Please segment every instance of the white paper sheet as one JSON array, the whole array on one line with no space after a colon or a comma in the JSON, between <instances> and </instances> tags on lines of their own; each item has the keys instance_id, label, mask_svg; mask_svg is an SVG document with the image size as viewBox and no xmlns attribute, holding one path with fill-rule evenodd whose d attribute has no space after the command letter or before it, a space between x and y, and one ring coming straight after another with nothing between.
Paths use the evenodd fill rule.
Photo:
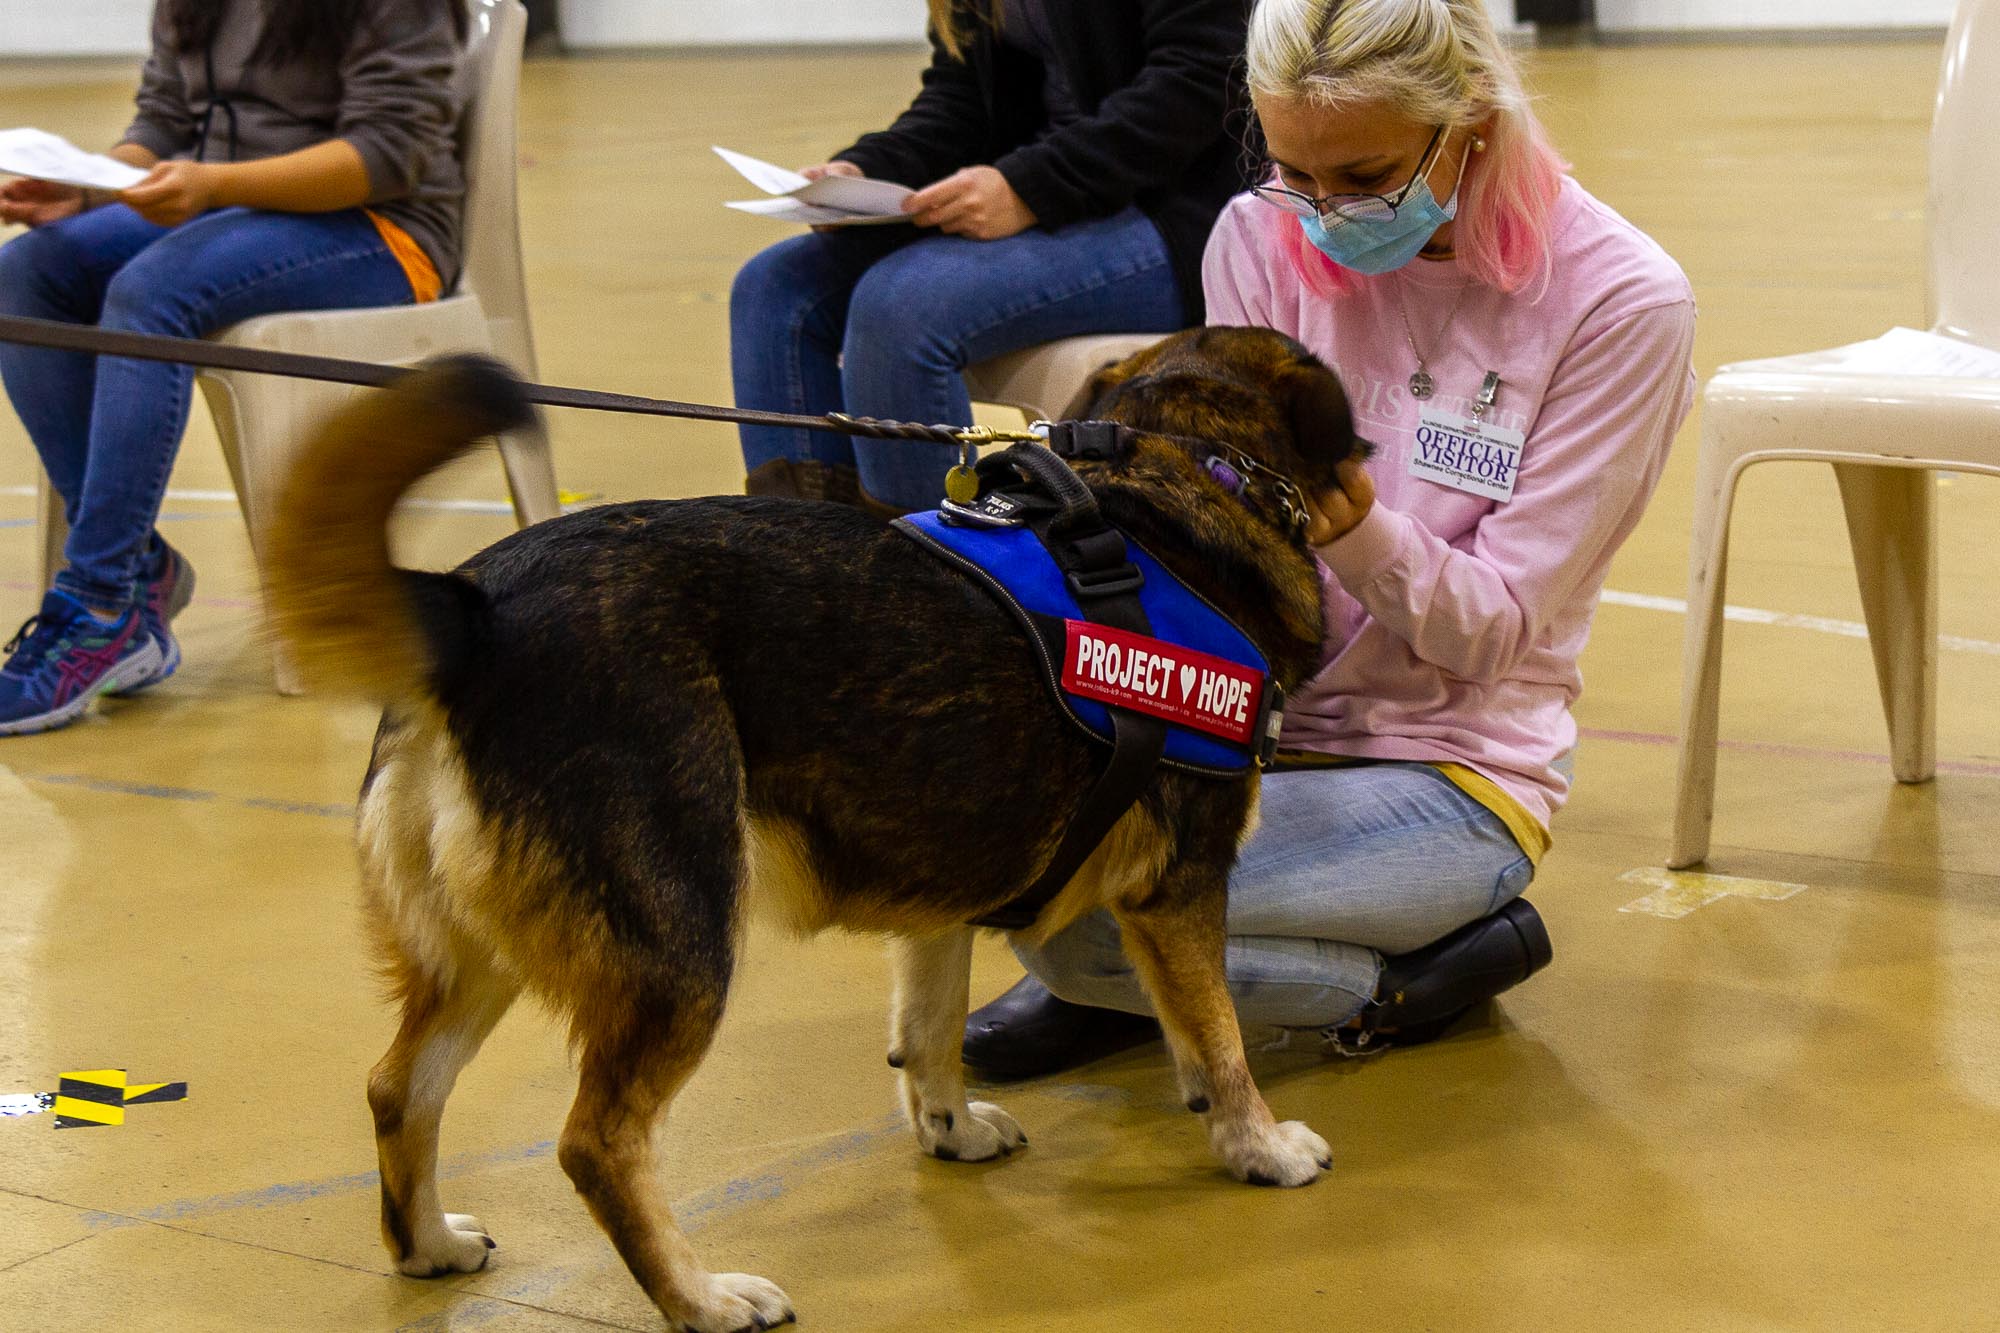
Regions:
<instances>
[{"instance_id":1,"label":"white paper sheet","mask_svg":"<svg viewBox=\"0 0 2000 1333\"><path fill-rule=\"evenodd\" d=\"M714 151L753 184L775 198L761 200L728 202L725 206L759 216L814 225L840 226L877 225L908 222L908 215L901 210L902 201L914 193L908 187L884 181L835 175L809 180L797 172L716 146Z\"/></svg>"},{"instance_id":2,"label":"white paper sheet","mask_svg":"<svg viewBox=\"0 0 2000 1333\"><path fill-rule=\"evenodd\" d=\"M1980 378L2000 378L2000 352L1942 335L1897 326L1878 338L1833 350L1823 368L1866 374L1913 375Z\"/></svg>"},{"instance_id":3,"label":"white paper sheet","mask_svg":"<svg viewBox=\"0 0 2000 1333\"><path fill-rule=\"evenodd\" d=\"M889 225L908 222L908 217L899 212L895 215L858 215L849 211L810 204L795 197L781 197L771 199L727 202L726 207L759 216L811 225L850 226Z\"/></svg>"},{"instance_id":4,"label":"white paper sheet","mask_svg":"<svg viewBox=\"0 0 2000 1333\"><path fill-rule=\"evenodd\" d=\"M30 128L0 130L0 174L10 174L86 188L116 190L128 188L144 178L148 172L103 155L84 152L59 136Z\"/></svg>"}]
</instances>

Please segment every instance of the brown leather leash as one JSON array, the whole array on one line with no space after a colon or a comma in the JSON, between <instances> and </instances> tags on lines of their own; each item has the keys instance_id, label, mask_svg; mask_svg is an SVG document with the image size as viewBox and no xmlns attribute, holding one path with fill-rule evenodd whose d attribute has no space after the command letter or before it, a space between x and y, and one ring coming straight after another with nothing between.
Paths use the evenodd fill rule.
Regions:
<instances>
[{"instance_id":1,"label":"brown leather leash","mask_svg":"<svg viewBox=\"0 0 2000 1333\"><path fill-rule=\"evenodd\" d=\"M197 339L103 329L99 327L26 317L0 315L0 341L51 349L371 387L386 387L410 372L412 368L345 359L230 346ZM928 425L830 413L818 416L726 407L526 382L521 386L528 401L546 406L741 424L802 428L871 438L916 440L970 449L981 445L1035 441L1039 435L973 426Z\"/></svg>"}]
</instances>

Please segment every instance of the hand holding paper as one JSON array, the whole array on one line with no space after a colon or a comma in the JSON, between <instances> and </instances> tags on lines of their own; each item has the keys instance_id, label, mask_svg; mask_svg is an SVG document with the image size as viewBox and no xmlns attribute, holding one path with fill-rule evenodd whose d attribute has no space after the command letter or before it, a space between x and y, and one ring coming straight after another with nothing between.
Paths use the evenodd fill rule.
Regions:
<instances>
[{"instance_id":1,"label":"hand holding paper","mask_svg":"<svg viewBox=\"0 0 2000 1333\"><path fill-rule=\"evenodd\" d=\"M101 154L86 153L59 136L29 127L0 131L0 174L15 175L74 187L117 191L125 189L146 177L146 171Z\"/></svg>"},{"instance_id":2,"label":"hand holding paper","mask_svg":"<svg viewBox=\"0 0 2000 1333\"><path fill-rule=\"evenodd\" d=\"M774 199L727 202L729 208L779 220L826 226L876 225L909 222L909 216L902 211L902 201L914 193L906 187L891 182L829 173L813 181L797 172L715 146L714 151L752 183Z\"/></svg>"},{"instance_id":3,"label":"hand holding paper","mask_svg":"<svg viewBox=\"0 0 2000 1333\"><path fill-rule=\"evenodd\" d=\"M84 191L78 188L29 178L0 181L0 225L21 225L31 228L52 224L83 211Z\"/></svg>"}]
</instances>

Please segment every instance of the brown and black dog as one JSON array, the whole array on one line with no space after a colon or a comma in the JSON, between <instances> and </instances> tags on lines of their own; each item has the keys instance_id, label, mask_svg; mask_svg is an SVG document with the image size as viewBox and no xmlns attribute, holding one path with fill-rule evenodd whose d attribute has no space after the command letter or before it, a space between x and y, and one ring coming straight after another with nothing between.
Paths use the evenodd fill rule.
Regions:
<instances>
[{"instance_id":1,"label":"brown and black dog","mask_svg":"<svg viewBox=\"0 0 2000 1333\"><path fill-rule=\"evenodd\" d=\"M1011 900L1039 875L1106 754L1060 715L1014 618L982 588L866 513L837 505L742 497L605 505L517 532L446 574L395 569L385 533L393 505L418 478L529 412L517 385L492 364L461 358L411 375L332 420L296 461L265 554L276 623L312 682L385 703L357 817L368 918L403 1019L367 1087L378 1135L384 1239L402 1272L422 1276L480 1269L492 1243L477 1220L442 1211L435 1178L440 1115L455 1078L520 991L532 992L566 1019L578 1052L580 1089L560 1139L559 1160L638 1281L675 1327L713 1332L769 1327L792 1317L787 1297L766 1279L706 1271L675 1224L654 1171L653 1128L705 1052L722 1012L748 899L768 899L802 932L834 925L892 935L895 980L889 1051L921 1147L948 1161L988 1160L1025 1142L1004 1110L967 1099L960 1058L974 920ZM1213 329L1183 332L1097 376L1090 411L1141 429L1127 454L1078 467L1105 515L1246 631L1287 689L1312 673L1321 652L1321 592L1309 552L1269 481L1232 496L1206 472L1200 439L1222 442L1307 488L1326 487L1358 444L1337 378L1296 343L1265 330ZM1328 1144L1301 1122L1277 1123L1251 1080L1223 971L1226 876L1255 819L1257 779L1219 780L1165 768L1034 926L1038 939L1101 907L1111 910L1163 1024L1185 1101L1206 1116L1212 1148L1237 1179L1296 1187L1331 1165Z\"/></svg>"}]
</instances>

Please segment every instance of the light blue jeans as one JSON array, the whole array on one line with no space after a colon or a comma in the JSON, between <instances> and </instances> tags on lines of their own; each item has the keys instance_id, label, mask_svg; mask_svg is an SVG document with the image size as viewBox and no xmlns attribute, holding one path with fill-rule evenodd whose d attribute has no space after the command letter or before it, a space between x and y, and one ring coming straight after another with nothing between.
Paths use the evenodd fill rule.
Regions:
<instances>
[{"instance_id":1,"label":"light blue jeans","mask_svg":"<svg viewBox=\"0 0 2000 1333\"><path fill-rule=\"evenodd\" d=\"M1387 762L1344 767L1277 771L1262 778L1261 825L1243 849L1230 881L1226 972L1241 1024L1324 1029L1352 1018L1373 998L1384 955L1410 952L1502 907L1525 891L1534 869L1501 820L1428 764ZM1022 964L1060 998L1079 1004L1145 1014L1153 1011L1120 945L1120 931L1108 912L1079 920L1039 948L1014 945Z\"/></svg>"}]
</instances>

